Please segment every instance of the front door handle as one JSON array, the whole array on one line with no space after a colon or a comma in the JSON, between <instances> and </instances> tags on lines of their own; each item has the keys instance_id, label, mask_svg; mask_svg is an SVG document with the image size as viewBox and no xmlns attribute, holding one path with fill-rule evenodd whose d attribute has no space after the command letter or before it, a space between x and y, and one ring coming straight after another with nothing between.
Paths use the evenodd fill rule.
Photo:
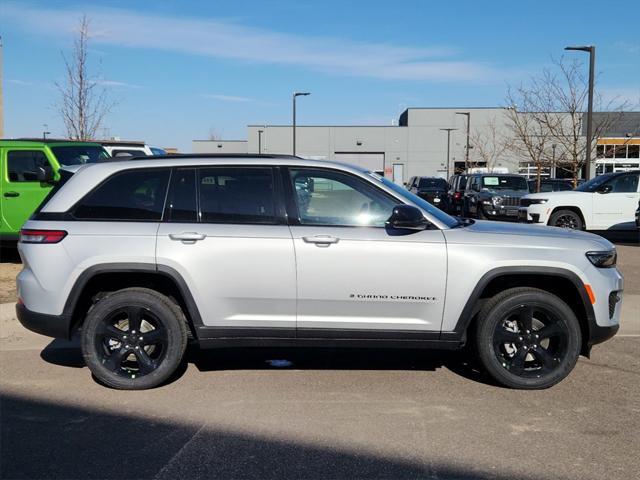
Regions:
<instances>
[{"instance_id":1,"label":"front door handle","mask_svg":"<svg viewBox=\"0 0 640 480\"><path fill-rule=\"evenodd\" d=\"M186 244L192 244L198 241L206 239L206 235L195 232L183 232L178 234L169 234L169 239L177 241L181 241Z\"/></svg>"},{"instance_id":2,"label":"front door handle","mask_svg":"<svg viewBox=\"0 0 640 480\"><path fill-rule=\"evenodd\" d=\"M4 193L4 197L17 197L21 194L19 192L11 191Z\"/></svg>"},{"instance_id":3,"label":"front door handle","mask_svg":"<svg viewBox=\"0 0 640 480\"><path fill-rule=\"evenodd\" d=\"M339 238L329 235L314 235L316 236L301 237L305 243L312 243L319 247L327 247L331 245L331 244L335 244L339 242Z\"/></svg>"}]
</instances>

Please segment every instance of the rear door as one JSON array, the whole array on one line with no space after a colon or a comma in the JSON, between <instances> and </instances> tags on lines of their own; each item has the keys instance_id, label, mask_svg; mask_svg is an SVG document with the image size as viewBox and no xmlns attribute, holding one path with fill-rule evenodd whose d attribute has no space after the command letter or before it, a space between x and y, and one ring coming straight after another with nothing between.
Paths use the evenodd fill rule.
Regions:
<instances>
[{"instance_id":1,"label":"rear door","mask_svg":"<svg viewBox=\"0 0 640 480\"><path fill-rule=\"evenodd\" d=\"M2 197L1 201L2 233L18 232L23 224L36 209L51 189L51 185L40 183L37 176L39 167L53 167L52 163L47 156L44 150L35 148L7 148L0 152L3 156L1 182Z\"/></svg>"},{"instance_id":2,"label":"rear door","mask_svg":"<svg viewBox=\"0 0 640 480\"><path fill-rule=\"evenodd\" d=\"M279 179L271 166L214 166L210 167L174 169L164 219L158 231L157 242L157 263L175 269L186 281L198 307L204 328L214 336L260 336L294 336L296 308L295 259L291 233L286 223Z\"/></svg>"}]
</instances>

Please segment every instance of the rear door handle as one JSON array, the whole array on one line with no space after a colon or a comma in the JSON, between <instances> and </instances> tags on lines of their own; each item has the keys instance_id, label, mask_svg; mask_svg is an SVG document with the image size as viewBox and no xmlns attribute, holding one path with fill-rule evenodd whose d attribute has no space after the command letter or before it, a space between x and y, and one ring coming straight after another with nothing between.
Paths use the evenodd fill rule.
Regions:
<instances>
[{"instance_id":1,"label":"rear door handle","mask_svg":"<svg viewBox=\"0 0 640 480\"><path fill-rule=\"evenodd\" d=\"M331 244L335 244L339 242L339 238L329 235L318 235L314 236L302 237L302 238L305 243L311 243L315 244L319 247L327 247L331 245Z\"/></svg>"},{"instance_id":2,"label":"rear door handle","mask_svg":"<svg viewBox=\"0 0 640 480\"><path fill-rule=\"evenodd\" d=\"M191 244L197 241L204 240L206 237L206 235L195 232L184 232L177 234L169 234L169 239L177 241L182 241L182 243Z\"/></svg>"},{"instance_id":3,"label":"rear door handle","mask_svg":"<svg viewBox=\"0 0 640 480\"><path fill-rule=\"evenodd\" d=\"M4 193L4 197L17 197L21 194L19 192L11 191Z\"/></svg>"}]
</instances>

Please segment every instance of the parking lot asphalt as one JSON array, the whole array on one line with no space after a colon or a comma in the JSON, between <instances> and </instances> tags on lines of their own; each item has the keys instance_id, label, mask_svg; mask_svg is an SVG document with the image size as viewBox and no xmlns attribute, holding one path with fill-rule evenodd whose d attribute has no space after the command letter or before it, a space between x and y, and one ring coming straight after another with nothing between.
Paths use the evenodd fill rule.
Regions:
<instances>
[{"instance_id":1,"label":"parking lot asphalt","mask_svg":"<svg viewBox=\"0 0 640 480\"><path fill-rule=\"evenodd\" d=\"M123 392L105 388L93 380L80 355L77 342L61 342L27 332L0 311L0 419L0 478L208 478L307 478L640 479L640 336L620 336L594 348L590 359L581 358L569 378L551 389L534 392L514 391L495 386L461 353L406 350L271 349L245 349L202 352L190 347L185 365L168 385L146 392ZM640 299L640 246L619 244L620 267L625 277L625 304Z\"/></svg>"}]
</instances>

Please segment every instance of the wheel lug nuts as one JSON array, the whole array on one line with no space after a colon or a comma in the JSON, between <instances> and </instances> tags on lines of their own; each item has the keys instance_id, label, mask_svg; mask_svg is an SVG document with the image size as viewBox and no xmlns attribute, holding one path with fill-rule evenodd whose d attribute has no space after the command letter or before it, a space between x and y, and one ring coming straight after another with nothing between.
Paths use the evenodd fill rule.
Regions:
<instances>
[{"instance_id":1,"label":"wheel lug nuts","mask_svg":"<svg viewBox=\"0 0 640 480\"><path fill-rule=\"evenodd\" d=\"M142 341L143 339L142 335L141 337L140 335L139 340Z\"/></svg>"},{"instance_id":2,"label":"wheel lug nuts","mask_svg":"<svg viewBox=\"0 0 640 480\"><path fill-rule=\"evenodd\" d=\"M523 337L519 337L519 341L523 341Z\"/></svg>"}]
</instances>

